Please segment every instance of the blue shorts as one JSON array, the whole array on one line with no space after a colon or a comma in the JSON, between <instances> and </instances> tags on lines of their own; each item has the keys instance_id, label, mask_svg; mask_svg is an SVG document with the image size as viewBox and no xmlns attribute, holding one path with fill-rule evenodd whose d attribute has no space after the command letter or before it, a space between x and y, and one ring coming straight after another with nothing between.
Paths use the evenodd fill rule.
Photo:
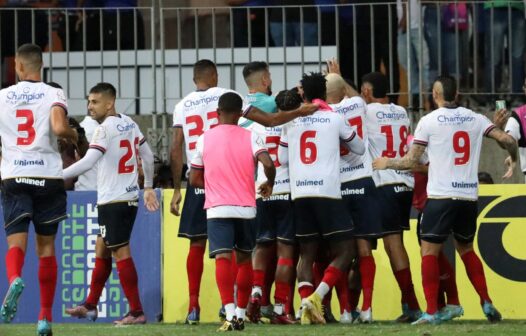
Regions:
<instances>
[{"instance_id":1,"label":"blue shorts","mask_svg":"<svg viewBox=\"0 0 526 336\"><path fill-rule=\"evenodd\" d=\"M425 241L438 244L444 243L448 238L451 233L457 241L464 243L472 243L474 239L477 227L478 205L477 201L448 199L428 199L424 208L420 221L420 238Z\"/></svg>"},{"instance_id":2,"label":"blue shorts","mask_svg":"<svg viewBox=\"0 0 526 336\"><path fill-rule=\"evenodd\" d=\"M391 185L385 185L377 188L377 192L378 196L377 201L377 205L382 217L383 236L398 233L411 229L410 228L410 214L412 205L413 189L408 187L404 184L395 184Z\"/></svg>"},{"instance_id":3,"label":"blue shorts","mask_svg":"<svg viewBox=\"0 0 526 336\"><path fill-rule=\"evenodd\" d=\"M364 177L364 178L342 183L341 189L344 205L350 214L354 225L354 236L358 238L378 238L383 236L382 218L379 212L377 202L377 189L373 180L371 177Z\"/></svg>"},{"instance_id":4,"label":"blue shorts","mask_svg":"<svg viewBox=\"0 0 526 336\"><path fill-rule=\"evenodd\" d=\"M273 242L277 240L286 244L293 244L295 241L295 232L293 208L293 204L290 198L290 194L283 194L281 195L274 195L267 199L257 199L256 231L256 242L258 243Z\"/></svg>"},{"instance_id":5,"label":"blue shorts","mask_svg":"<svg viewBox=\"0 0 526 336\"><path fill-rule=\"evenodd\" d=\"M207 226L206 211L204 210L205 196L203 189L195 188L189 185L187 186L179 227L178 237L182 237L190 239L207 239Z\"/></svg>"},{"instance_id":6,"label":"blue shorts","mask_svg":"<svg viewBox=\"0 0 526 336\"><path fill-rule=\"evenodd\" d=\"M218 254L230 252L234 249L242 252L251 253L255 245L253 237L254 219L232 218L212 218L207 220L207 228L209 244L209 254L210 258L214 258Z\"/></svg>"},{"instance_id":7,"label":"blue shorts","mask_svg":"<svg viewBox=\"0 0 526 336\"><path fill-rule=\"evenodd\" d=\"M353 223L349 214L345 209L343 201L340 199L318 198L301 198L294 200L294 218L296 225L296 237L300 242L306 242L316 240L322 238L329 241L339 241L353 239Z\"/></svg>"},{"instance_id":8,"label":"blue shorts","mask_svg":"<svg viewBox=\"0 0 526 336\"><path fill-rule=\"evenodd\" d=\"M29 222L33 221L36 234L49 236L57 233L59 222L68 217L67 216L66 208L67 200L63 179L49 179L25 177L2 180L1 188L1 195L4 218L4 225L7 237L12 234L28 232L29 228Z\"/></svg>"}]
</instances>

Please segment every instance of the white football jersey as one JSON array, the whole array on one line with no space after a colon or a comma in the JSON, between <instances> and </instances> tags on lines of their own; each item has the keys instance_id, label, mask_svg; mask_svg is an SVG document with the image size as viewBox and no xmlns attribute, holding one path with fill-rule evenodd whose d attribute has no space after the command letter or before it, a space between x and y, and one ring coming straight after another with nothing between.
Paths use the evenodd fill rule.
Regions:
<instances>
[{"instance_id":1,"label":"white football jersey","mask_svg":"<svg viewBox=\"0 0 526 336\"><path fill-rule=\"evenodd\" d=\"M214 87L204 91L196 91L189 94L185 97L175 106L174 113L173 128L179 127L183 129L187 162L190 163L195 151L197 140L205 131L218 124L217 108L219 99L222 94L229 92L236 92L232 90L218 87Z\"/></svg>"},{"instance_id":2,"label":"white football jersey","mask_svg":"<svg viewBox=\"0 0 526 336\"><path fill-rule=\"evenodd\" d=\"M487 117L462 107L456 108L440 108L422 118L417 127L413 143L427 146L427 151L429 158L429 166L427 190L428 198L459 198L473 200L478 199L478 169L483 136L487 134L495 127Z\"/></svg>"},{"instance_id":3,"label":"white football jersey","mask_svg":"<svg viewBox=\"0 0 526 336\"><path fill-rule=\"evenodd\" d=\"M400 106L393 104L388 104L372 103L367 105L365 127L367 129L369 144L368 148L370 156L373 160L378 157L399 158L403 157L408 152L407 139L409 132L410 122L406 110ZM411 171L386 170L377 170L373 172L373 178L376 185L380 186L392 184L404 184L410 188L414 188L414 179Z\"/></svg>"},{"instance_id":4,"label":"white football jersey","mask_svg":"<svg viewBox=\"0 0 526 336\"><path fill-rule=\"evenodd\" d=\"M368 147L368 135L367 130L364 126L366 115L366 102L360 97L354 97L350 98L344 98L339 104L330 104L333 111L341 115L351 125L362 140L366 148ZM372 166L369 154L359 155L352 153L347 149L343 147L341 148L340 165L340 177L342 183L366 177L372 176Z\"/></svg>"},{"instance_id":5,"label":"white football jersey","mask_svg":"<svg viewBox=\"0 0 526 336\"><path fill-rule=\"evenodd\" d=\"M1 175L3 179L18 177L62 178L62 160L58 149L57 138L52 131L50 122L51 108L57 105L67 110L67 102L62 89L52 87L42 82L22 81L16 84L0 91L0 134L2 145Z\"/></svg>"},{"instance_id":6,"label":"white football jersey","mask_svg":"<svg viewBox=\"0 0 526 336\"><path fill-rule=\"evenodd\" d=\"M129 117L118 113L116 116L109 116L96 129L89 147L100 151L104 154L98 162L97 181L97 204L103 204L118 201L134 200L138 198L139 190L138 181L138 147L146 141L137 124Z\"/></svg>"},{"instance_id":7,"label":"white football jersey","mask_svg":"<svg viewBox=\"0 0 526 336\"><path fill-rule=\"evenodd\" d=\"M97 164L89 170L83 174L78 176L78 178L74 188L76 191L80 191L97 190ZM84 128L86 137L89 143L92 140L95 129L99 126L98 122L94 120L91 116L86 116L80 124Z\"/></svg>"},{"instance_id":8,"label":"white football jersey","mask_svg":"<svg viewBox=\"0 0 526 336\"><path fill-rule=\"evenodd\" d=\"M350 142L357 136L349 124L338 114L331 111L317 111L312 116L299 117L283 126L280 145L279 158L287 160L289 164L291 199L304 198L314 198L319 197L341 199L340 162L340 141Z\"/></svg>"}]
</instances>

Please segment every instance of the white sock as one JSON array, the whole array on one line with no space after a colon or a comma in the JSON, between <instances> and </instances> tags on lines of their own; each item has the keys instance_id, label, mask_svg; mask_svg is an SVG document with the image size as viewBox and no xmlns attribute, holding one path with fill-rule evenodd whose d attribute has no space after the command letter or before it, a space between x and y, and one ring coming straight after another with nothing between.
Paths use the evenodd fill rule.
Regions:
<instances>
[{"instance_id":1,"label":"white sock","mask_svg":"<svg viewBox=\"0 0 526 336\"><path fill-rule=\"evenodd\" d=\"M251 295L260 294L258 295L262 296L262 290L260 286L253 286L252 289Z\"/></svg>"},{"instance_id":2,"label":"white sock","mask_svg":"<svg viewBox=\"0 0 526 336\"><path fill-rule=\"evenodd\" d=\"M226 318L227 321L231 321L235 315L236 311L236 308L234 303L228 303L230 304L226 304L224 308L225 308Z\"/></svg>"},{"instance_id":3,"label":"white sock","mask_svg":"<svg viewBox=\"0 0 526 336\"><path fill-rule=\"evenodd\" d=\"M330 288L328 284L324 282L321 282L317 288L316 287L315 293L316 293L323 299L326 294L330 291Z\"/></svg>"},{"instance_id":4,"label":"white sock","mask_svg":"<svg viewBox=\"0 0 526 336\"><path fill-rule=\"evenodd\" d=\"M275 304L274 307L274 313L276 313L278 315L282 315L284 311L284 307L283 304Z\"/></svg>"},{"instance_id":5,"label":"white sock","mask_svg":"<svg viewBox=\"0 0 526 336\"><path fill-rule=\"evenodd\" d=\"M246 309L241 308L237 307L235 309L235 313L238 319L243 319L244 321L246 314Z\"/></svg>"}]
</instances>

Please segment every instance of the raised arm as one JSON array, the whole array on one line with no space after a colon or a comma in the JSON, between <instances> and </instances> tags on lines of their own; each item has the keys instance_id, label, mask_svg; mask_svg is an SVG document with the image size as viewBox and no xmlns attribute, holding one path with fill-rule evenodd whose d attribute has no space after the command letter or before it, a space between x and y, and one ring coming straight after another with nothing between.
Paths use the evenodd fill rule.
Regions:
<instances>
[{"instance_id":1,"label":"raised arm","mask_svg":"<svg viewBox=\"0 0 526 336\"><path fill-rule=\"evenodd\" d=\"M495 127L487 135L488 137L496 140L500 147L508 151L509 155L506 159L505 162L507 169L506 173L503 176L504 179L508 179L513 176L513 172L515 168L517 160L517 141L510 135L506 133L499 128Z\"/></svg>"},{"instance_id":2,"label":"raised arm","mask_svg":"<svg viewBox=\"0 0 526 336\"><path fill-rule=\"evenodd\" d=\"M66 116L66 112L64 108L60 106L56 105L51 108L50 119L51 129L54 134L58 137L66 139L73 143L77 144L78 136L77 131L69 126L68 120Z\"/></svg>"}]
</instances>

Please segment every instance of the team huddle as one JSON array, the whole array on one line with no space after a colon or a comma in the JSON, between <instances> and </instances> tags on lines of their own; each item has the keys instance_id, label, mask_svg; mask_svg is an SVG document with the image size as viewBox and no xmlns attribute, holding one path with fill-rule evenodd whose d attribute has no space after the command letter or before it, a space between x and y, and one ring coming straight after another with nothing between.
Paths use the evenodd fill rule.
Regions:
<instances>
[{"instance_id":1,"label":"team huddle","mask_svg":"<svg viewBox=\"0 0 526 336\"><path fill-rule=\"evenodd\" d=\"M492 138L510 153L508 173L513 169L516 159L516 142L483 116L456 105L456 81L449 77L439 77L433 87L433 98L439 108L422 119L413 138L410 134L410 123L406 109L388 102L388 78L380 73L371 73L363 77L360 95L337 73L303 75L298 88L282 91L275 97L271 96L271 76L266 62L251 62L244 67L243 74L249 93L244 99L231 90L217 87L217 69L211 61L201 60L193 66L196 89L175 106L172 161L175 189L171 205L172 214L181 215L179 236L190 239L187 267L190 299L186 323L197 324L200 316L199 293L206 242L208 238L210 257L215 258L217 283L222 301L220 316L225 320L219 331L242 330L246 319L258 324L263 316L276 324L322 324L331 319L329 294L335 287L340 305L340 323L372 323L372 301L376 265L372 253L378 239L382 239L401 293L402 305L398 322L439 323L462 315L453 269L442 251L442 245L452 232L471 282L479 295L482 309L489 321L496 322L502 318L489 296L481 262L472 249L476 227L478 182L477 172L483 135ZM423 282L427 308L422 312L414 290L408 257L401 234L409 228L409 218L414 196L427 204L420 208L418 238L421 242ZM180 212L183 147L190 167L186 197ZM413 195L416 174L428 173L430 182L424 181L423 193ZM294 314L293 299L296 281L302 304ZM269 299L272 285L274 289L274 303ZM258 163L254 187L254 162ZM356 307L361 294L363 298L361 308Z\"/></svg>"},{"instance_id":2,"label":"team huddle","mask_svg":"<svg viewBox=\"0 0 526 336\"><path fill-rule=\"evenodd\" d=\"M181 217L178 236L190 239L187 267L190 298L186 323L197 324L200 319L199 295L207 240L210 258L215 258L216 280L222 302L220 314L224 322L218 331L244 330L246 319L258 324L263 317L275 324L323 324L334 319L330 311L330 293L336 289L342 323L373 323L372 301L376 267L372 252L381 238L401 293L401 314L396 321L415 324L444 322L463 315L452 266L442 251L443 244L451 233L472 284L479 296L483 312L491 323L502 320L489 295L482 265L472 246L476 228L478 187L477 172L483 135L493 139L509 152L507 175L511 174L516 161L516 140L494 126L486 117L456 105L456 80L440 76L433 85L433 98L438 108L421 119L412 137L407 110L388 101L388 78L378 71L365 75L359 94L338 73L336 64L330 61L329 74L304 74L298 87L272 96L272 79L266 62L251 62L242 69L249 93L244 99L235 91L217 87L218 77L215 63L203 59L193 65L196 89L175 105L171 157L174 190L170 212ZM153 188L153 154L136 122L115 110L116 89L110 83L99 83L89 90L88 111L98 125L81 160L63 170L57 143L59 138L76 145L79 134L67 124L67 102L62 89L41 82L42 53L39 47L29 44L19 47L15 60L19 83L0 91L0 135L2 139L2 203L8 248L5 260L9 286L0 310L0 319L9 323L16 314L18 300L24 288L22 274L30 221L35 227L39 263L40 309L36 334L51 335L52 308L57 279L57 267L54 244L59 222L66 218L66 197L63 180L84 174L97 165L97 202L100 233L96 243L96 258L88 296L82 305L65 309L70 316L96 320L99 299L112 269L112 257L116 260L120 281L131 310L116 325L146 324L139 294L137 276L129 243L139 201L138 170L139 158L144 172L144 205L152 212L160 207ZM416 297L402 232L408 230L411 205L419 203L418 238L421 244L423 285L427 307L422 310ZM184 155L188 164L186 197L183 205L181 193ZM293 306L296 283L302 306ZM269 296L274 286L274 304Z\"/></svg>"}]
</instances>

